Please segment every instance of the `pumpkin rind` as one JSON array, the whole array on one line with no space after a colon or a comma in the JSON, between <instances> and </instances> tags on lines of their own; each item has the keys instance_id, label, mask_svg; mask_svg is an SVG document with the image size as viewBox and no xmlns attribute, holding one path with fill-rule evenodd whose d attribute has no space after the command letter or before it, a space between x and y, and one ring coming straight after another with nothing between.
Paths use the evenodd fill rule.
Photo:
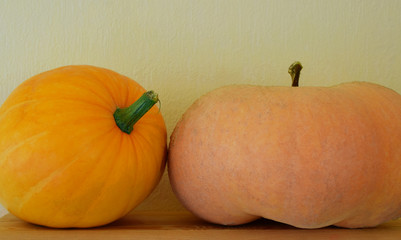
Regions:
<instances>
[{"instance_id":1,"label":"pumpkin rind","mask_svg":"<svg viewBox=\"0 0 401 240\"><path fill-rule=\"evenodd\" d=\"M331 87L268 87L241 85L224 87L213 91L198 99L185 113L172 133L169 150L168 171L173 190L183 205L195 214L211 222L227 225L239 225L262 217L304 228L316 228L332 225L344 227L371 227L401 216L401 147L401 96L388 88L365 82L353 82Z\"/></svg>"},{"instance_id":2,"label":"pumpkin rind","mask_svg":"<svg viewBox=\"0 0 401 240\"><path fill-rule=\"evenodd\" d=\"M156 105L136 123L131 134L124 133L116 125L113 116L115 109L127 107L137 100L146 90L137 83L124 76L106 69L90 66L66 66L36 75L23 83L12 92L0 109L0 202L14 215L29 222L50 227L92 227L107 224L125 215L146 198L157 184L164 169L166 152L166 131L164 121Z\"/></svg>"}]
</instances>

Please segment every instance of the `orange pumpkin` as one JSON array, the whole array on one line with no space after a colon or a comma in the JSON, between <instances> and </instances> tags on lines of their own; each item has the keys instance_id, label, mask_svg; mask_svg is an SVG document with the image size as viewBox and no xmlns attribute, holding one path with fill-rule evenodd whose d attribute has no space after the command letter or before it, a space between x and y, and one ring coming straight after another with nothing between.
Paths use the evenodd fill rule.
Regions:
<instances>
[{"instance_id":1,"label":"orange pumpkin","mask_svg":"<svg viewBox=\"0 0 401 240\"><path fill-rule=\"evenodd\" d=\"M42 73L29 79L16 88L0 108L0 201L11 213L28 222L51 227L92 227L107 224L125 215L147 197L157 184L165 167L166 147L166 128L159 109L153 105L158 101L157 94L151 91L145 93L145 89L134 81L113 71L91 66L67 66Z\"/></svg>"},{"instance_id":2,"label":"orange pumpkin","mask_svg":"<svg viewBox=\"0 0 401 240\"><path fill-rule=\"evenodd\" d=\"M242 224L263 217L302 228L316 228L332 225L351 228L375 226L384 222L401 216L401 96L393 90L368 82L350 82L331 87L270 87L243 85L227 86L213 91L198 99L185 113L175 128L171 137L168 165L169 176L174 191L183 205L195 214L214 223L233 225ZM291 68L298 78L301 64L297 64Z\"/></svg>"}]
</instances>

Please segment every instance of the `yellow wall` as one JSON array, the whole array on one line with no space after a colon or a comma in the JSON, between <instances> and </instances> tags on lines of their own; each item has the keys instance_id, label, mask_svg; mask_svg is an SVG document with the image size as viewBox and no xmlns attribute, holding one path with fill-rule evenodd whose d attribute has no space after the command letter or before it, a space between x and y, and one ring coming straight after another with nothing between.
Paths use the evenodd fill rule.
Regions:
<instances>
[{"instance_id":1,"label":"yellow wall","mask_svg":"<svg viewBox=\"0 0 401 240\"><path fill-rule=\"evenodd\" d=\"M158 92L162 102L162 111L170 134L181 115L196 98L210 90L226 84L243 83L270 85L291 85L287 69L294 60L300 60L304 66L301 76L301 85L331 85L346 81L361 80L379 83L401 93L401 0L365 0L308 1L284 0L278 1L222 0L185 1L173 0L128 1L118 0L36 0L0 0L0 102L1 104L15 87L30 76L59 66L73 64L88 64L106 67L133 78L147 88ZM170 189L166 175L153 194L138 209L181 209ZM0 215L6 212L0 207Z\"/></svg>"}]
</instances>

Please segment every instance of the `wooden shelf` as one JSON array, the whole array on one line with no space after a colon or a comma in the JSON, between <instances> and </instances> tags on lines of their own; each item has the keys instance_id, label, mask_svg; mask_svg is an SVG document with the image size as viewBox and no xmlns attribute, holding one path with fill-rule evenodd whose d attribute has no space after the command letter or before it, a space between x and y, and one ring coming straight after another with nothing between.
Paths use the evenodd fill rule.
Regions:
<instances>
[{"instance_id":1,"label":"wooden shelf","mask_svg":"<svg viewBox=\"0 0 401 240\"><path fill-rule=\"evenodd\" d=\"M102 227L87 229L54 229L42 227L26 223L9 214L0 219L0 239L55 239L59 240L68 239L167 239L228 239L232 240L237 239L348 239L401 239L401 219L383 224L375 228L363 229L347 229L332 227L312 230L298 229L287 225L264 219L261 219L249 224L235 227L229 227L216 225L208 223L198 218L187 212L136 212L134 211L125 217L109 225Z\"/></svg>"}]
</instances>

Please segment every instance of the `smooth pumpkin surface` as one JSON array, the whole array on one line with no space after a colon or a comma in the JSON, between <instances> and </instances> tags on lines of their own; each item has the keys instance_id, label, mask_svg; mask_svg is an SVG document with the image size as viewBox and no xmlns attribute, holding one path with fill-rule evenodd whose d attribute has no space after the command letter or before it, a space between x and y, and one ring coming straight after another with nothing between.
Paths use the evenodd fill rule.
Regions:
<instances>
[{"instance_id":1,"label":"smooth pumpkin surface","mask_svg":"<svg viewBox=\"0 0 401 240\"><path fill-rule=\"evenodd\" d=\"M154 106L136 122L131 133L124 132L117 126L113 115L115 111L129 106L140 98L145 93L145 89L131 79L109 70L91 66L66 66L36 75L24 82L11 93L0 109L0 203L13 214L22 219L32 223L53 227L91 227L107 224L125 215L149 195L157 184L165 167L166 147L166 130L164 121L158 108Z\"/></svg>"},{"instance_id":2,"label":"smooth pumpkin surface","mask_svg":"<svg viewBox=\"0 0 401 240\"><path fill-rule=\"evenodd\" d=\"M173 190L186 208L203 219L216 223L228 225L238 225L263 217L302 228L316 228L332 225L344 227L371 227L401 216L401 95L387 88L366 82L352 82L330 87L270 87L243 85L227 86L213 91L198 99L185 113L173 131L169 150L168 171Z\"/></svg>"}]
</instances>

